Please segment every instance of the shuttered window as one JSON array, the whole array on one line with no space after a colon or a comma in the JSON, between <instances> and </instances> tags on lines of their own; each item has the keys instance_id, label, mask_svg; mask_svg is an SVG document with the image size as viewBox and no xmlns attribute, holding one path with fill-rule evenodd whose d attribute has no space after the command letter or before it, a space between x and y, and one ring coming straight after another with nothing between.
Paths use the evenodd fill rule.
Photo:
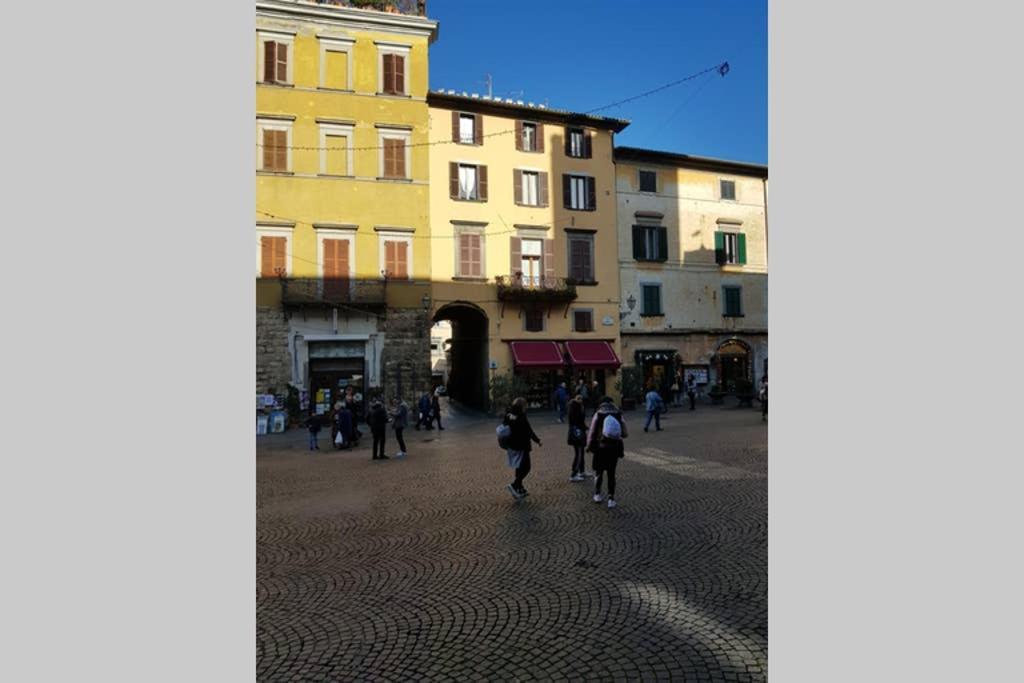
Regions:
<instances>
[{"instance_id":1,"label":"shuttered window","mask_svg":"<svg viewBox=\"0 0 1024 683\"><path fill-rule=\"evenodd\" d=\"M263 80L267 83L287 83L288 61L288 44L271 40L264 41L264 73Z\"/></svg>"},{"instance_id":2,"label":"shuttered window","mask_svg":"<svg viewBox=\"0 0 1024 683\"><path fill-rule=\"evenodd\" d=\"M642 192L657 192L657 175L655 171L638 170L638 177L639 191Z\"/></svg>"},{"instance_id":3,"label":"shuttered window","mask_svg":"<svg viewBox=\"0 0 1024 683\"><path fill-rule=\"evenodd\" d=\"M668 249L667 230L666 226L650 225L633 225L633 256L636 261L666 261L668 257Z\"/></svg>"},{"instance_id":4,"label":"shuttered window","mask_svg":"<svg viewBox=\"0 0 1024 683\"><path fill-rule=\"evenodd\" d=\"M347 294L349 290L349 239L325 239L323 241L323 273L325 294L331 299L347 299Z\"/></svg>"},{"instance_id":5,"label":"shuttered window","mask_svg":"<svg viewBox=\"0 0 1024 683\"><path fill-rule=\"evenodd\" d=\"M286 252L287 238L283 237L261 236L261 277L276 277L285 275L287 271L286 266Z\"/></svg>"},{"instance_id":6,"label":"shuttered window","mask_svg":"<svg viewBox=\"0 0 1024 683\"><path fill-rule=\"evenodd\" d=\"M592 158L592 137L590 133L581 128L568 128L566 132L566 137L565 152L567 156L574 158Z\"/></svg>"},{"instance_id":7,"label":"shuttered window","mask_svg":"<svg viewBox=\"0 0 1024 683\"><path fill-rule=\"evenodd\" d=\"M594 330L593 317L593 312L589 310L574 310L573 315L573 330L576 332L591 332Z\"/></svg>"},{"instance_id":8,"label":"shuttered window","mask_svg":"<svg viewBox=\"0 0 1024 683\"><path fill-rule=\"evenodd\" d=\"M595 179L591 177L565 174L563 178L563 202L566 209L595 211L596 205L596 192Z\"/></svg>"},{"instance_id":9,"label":"shuttered window","mask_svg":"<svg viewBox=\"0 0 1024 683\"><path fill-rule=\"evenodd\" d=\"M400 138L383 138L383 153L384 171L383 176L387 178L406 178L406 149L405 140Z\"/></svg>"},{"instance_id":10,"label":"shuttered window","mask_svg":"<svg viewBox=\"0 0 1024 683\"><path fill-rule=\"evenodd\" d=\"M589 235L570 236L568 240L569 252L569 276L578 283L594 283L593 244L593 237Z\"/></svg>"},{"instance_id":11,"label":"shuttered window","mask_svg":"<svg viewBox=\"0 0 1024 683\"><path fill-rule=\"evenodd\" d=\"M723 315L729 317L742 317L742 299L740 286L722 286L723 294L724 310Z\"/></svg>"},{"instance_id":12,"label":"shuttered window","mask_svg":"<svg viewBox=\"0 0 1024 683\"><path fill-rule=\"evenodd\" d=\"M477 232L461 232L459 236L459 275L463 277L483 277L483 236Z\"/></svg>"},{"instance_id":13,"label":"shuttered window","mask_svg":"<svg viewBox=\"0 0 1024 683\"><path fill-rule=\"evenodd\" d=\"M538 151L537 145L538 139L537 132L538 124L523 122L521 128L521 147L522 151L530 152L534 152Z\"/></svg>"},{"instance_id":14,"label":"shuttered window","mask_svg":"<svg viewBox=\"0 0 1024 683\"><path fill-rule=\"evenodd\" d=\"M720 180L720 195L722 200L736 200L735 186L735 182L730 180Z\"/></svg>"},{"instance_id":15,"label":"shuttered window","mask_svg":"<svg viewBox=\"0 0 1024 683\"><path fill-rule=\"evenodd\" d=\"M396 54L382 54L383 81L383 94L405 94L405 56Z\"/></svg>"},{"instance_id":16,"label":"shuttered window","mask_svg":"<svg viewBox=\"0 0 1024 683\"><path fill-rule=\"evenodd\" d=\"M287 139L287 130L274 130L264 128L262 131L263 135L262 162L262 170L284 172L288 171L287 162L288 158Z\"/></svg>"},{"instance_id":17,"label":"shuttered window","mask_svg":"<svg viewBox=\"0 0 1024 683\"><path fill-rule=\"evenodd\" d=\"M661 303L661 286L656 284L643 284L642 289L641 316L658 316L663 315Z\"/></svg>"},{"instance_id":18,"label":"shuttered window","mask_svg":"<svg viewBox=\"0 0 1024 683\"><path fill-rule=\"evenodd\" d=\"M715 236L716 262L720 264L732 264L741 265L746 264L746 237L744 233L728 232L716 232Z\"/></svg>"},{"instance_id":19,"label":"shuttered window","mask_svg":"<svg viewBox=\"0 0 1024 683\"><path fill-rule=\"evenodd\" d=\"M408 279L409 275L408 260L408 242L403 240L384 240L385 262L385 271L388 278L395 279Z\"/></svg>"},{"instance_id":20,"label":"shuttered window","mask_svg":"<svg viewBox=\"0 0 1024 683\"><path fill-rule=\"evenodd\" d=\"M524 323L526 332L543 332L544 328L544 309L537 307L527 307L524 311Z\"/></svg>"},{"instance_id":21,"label":"shuttered window","mask_svg":"<svg viewBox=\"0 0 1024 683\"><path fill-rule=\"evenodd\" d=\"M539 174L535 172L522 171L521 174L521 186L519 195L520 203L530 206L539 206L539 199L538 186Z\"/></svg>"}]
</instances>

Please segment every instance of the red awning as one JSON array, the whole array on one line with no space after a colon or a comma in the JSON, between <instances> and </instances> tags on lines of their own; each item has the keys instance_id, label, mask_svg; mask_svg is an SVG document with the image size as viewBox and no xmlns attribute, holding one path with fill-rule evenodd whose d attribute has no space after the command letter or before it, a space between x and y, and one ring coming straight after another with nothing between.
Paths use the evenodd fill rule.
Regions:
<instances>
[{"instance_id":1,"label":"red awning","mask_svg":"<svg viewBox=\"0 0 1024 683\"><path fill-rule=\"evenodd\" d=\"M566 346L574 367L588 367L617 368L622 365L609 343L605 341L567 341Z\"/></svg>"},{"instance_id":2,"label":"red awning","mask_svg":"<svg viewBox=\"0 0 1024 683\"><path fill-rule=\"evenodd\" d=\"M564 366L562 355L557 344L552 341L527 341L523 342L510 342L515 365L517 367L540 368L555 368Z\"/></svg>"}]
</instances>

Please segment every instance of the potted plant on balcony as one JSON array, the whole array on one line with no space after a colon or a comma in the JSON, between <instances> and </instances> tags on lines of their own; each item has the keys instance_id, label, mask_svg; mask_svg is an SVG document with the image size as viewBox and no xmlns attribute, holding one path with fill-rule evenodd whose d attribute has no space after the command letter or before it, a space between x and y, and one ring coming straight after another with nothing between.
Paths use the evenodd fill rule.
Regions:
<instances>
[{"instance_id":1,"label":"potted plant on balcony","mask_svg":"<svg viewBox=\"0 0 1024 683\"><path fill-rule=\"evenodd\" d=\"M640 368L634 367L625 367L620 370L619 376L615 385L621 396L621 406L623 410L634 410L636 406L637 397L641 394L642 388L640 377Z\"/></svg>"}]
</instances>

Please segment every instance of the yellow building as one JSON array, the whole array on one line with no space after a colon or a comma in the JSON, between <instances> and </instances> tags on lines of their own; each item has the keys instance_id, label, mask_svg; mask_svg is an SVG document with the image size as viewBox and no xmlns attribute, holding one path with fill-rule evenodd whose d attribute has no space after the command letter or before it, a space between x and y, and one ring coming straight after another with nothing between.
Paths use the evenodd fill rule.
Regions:
<instances>
[{"instance_id":1,"label":"yellow building","mask_svg":"<svg viewBox=\"0 0 1024 683\"><path fill-rule=\"evenodd\" d=\"M643 380L659 389L670 388L676 371L681 370L685 377L693 375L702 392L716 385L733 392L741 379L756 385L767 371L768 346L767 323L767 166L619 146L615 151L618 206L621 296L626 312L622 324L623 363L641 368Z\"/></svg>"},{"instance_id":2,"label":"yellow building","mask_svg":"<svg viewBox=\"0 0 1024 683\"><path fill-rule=\"evenodd\" d=\"M449 387L452 397L473 405L487 405L489 378L512 371L528 381L531 406L547 405L557 381L598 381L600 391L614 394L619 354L619 294L613 136L628 125L627 121L568 112L517 102L433 91L427 96L430 110L430 139L451 141L430 147L430 200L433 319L453 322Z\"/></svg>"},{"instance_id":3,"label":"yellow building","mask_svg":"<svg viewBox=\"0 0 1024 683\"><path fill-rule=\"evenodd\" d=\"M422 16L423 2L396 1L385 3L388 12L354 8L345 1L257 0L255 48L256 106L257 392L284 391L288 384L308 393L312 405L325 406L347 385L362 393L399 390L411 396L412 383L429 383L429 336L417 332L427 326L426 302L431 263L428 187L428 45L436 36L438 23Z\"/></svg>"}]
</instances>

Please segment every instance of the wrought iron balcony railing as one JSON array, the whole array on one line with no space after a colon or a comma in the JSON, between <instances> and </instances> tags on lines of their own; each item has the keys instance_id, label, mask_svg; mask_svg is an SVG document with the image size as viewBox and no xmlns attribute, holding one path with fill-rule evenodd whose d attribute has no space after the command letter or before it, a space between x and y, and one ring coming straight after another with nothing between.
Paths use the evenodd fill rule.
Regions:
<instances>
[{"instance_id":1,"label":"wrought iron balcony railing","mask_svg":"<svg viewBox=\"0 0 1024 683\"><path fill-rule=\"evenodd\" d=\"M571 301L577 298L576 284L573 279L539 276L524 276L521 272L513 275L496 277L498 301Z\"/></svg>"},{"instance_id":2,"label":"wrought iron balcony railing","mask_svg":"<svg viewBox=\"0 0 1024 683\"><path fill-rule=\"evenodd\" d=\"M343 305L359 307L377 307L386 305L386 293L384 281L368 279L281 278L282 303L286 305L301 306L326 306Z\"/></svg>"}]
</instances>

